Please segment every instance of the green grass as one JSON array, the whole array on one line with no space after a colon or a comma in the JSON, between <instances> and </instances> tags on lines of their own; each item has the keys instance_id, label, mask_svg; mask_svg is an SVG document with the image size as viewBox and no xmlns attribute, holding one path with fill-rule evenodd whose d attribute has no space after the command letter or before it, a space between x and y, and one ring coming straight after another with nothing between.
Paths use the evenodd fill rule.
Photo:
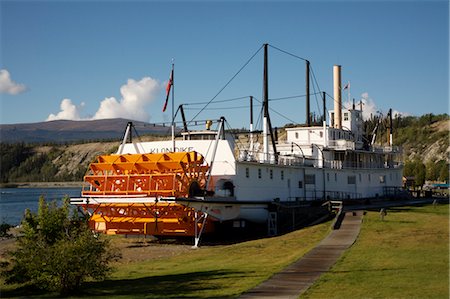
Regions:
<instances>
[{"instance_id":1,"label":"green grass","mask_svg":"<svg viewBox=\"0 0 450 299\"><path fill-rule=\"evenodd\" d=\"M449 298L449 205L441 205L436 207L430 206L422 207L389 209L384 221L380 221L379 212L369 212L364 218L359 238L330 271L322 276L301 298Z\"/></svg>"},{"instance_id":2,"label":"green grass","mask_svg":"<svg viewBox=\"0 0 450 299\"><path fill-rule=\"evenodd\" d=\"M330 221L316 226L307 228L278 237L256 240L232 245L204 246L181 255L135 263L119 263L112 277L106 281L98 282L89 282L84 285L83 293L77 297L114 298L212 298L224 298L235 297L247 290L257 285L302 256L311 249L330 232ZM31 297L40 298L52 295L43 293L35 294L31 289L16 286L12 287L0 285L3 290L2 296Z\"/></svg>"},{"instance_id":3,"label":"green grass","mask_svg":"<svg viewBox=\"0 0 450 299\"><path fill-rule=\"evenodd\" d=\"M378 212L369 212L364 218L359 238L330 271L322 276L301 298L449 298L449 215L448 204L435 207L431 206L422 207L389 209L384 221L380 220ZM84 285L83 293L76 297L86 298L232 298L257 285L306 253L329 233L330 222L277 237L245 242L233 245L205 246L176 256L133 263L117 263L117 270L110 279L102 282L89 282ZM5 286L0 281L1 297L50 298L53 294L38 291L25 286Z\"/></svg>"}]
</instances>

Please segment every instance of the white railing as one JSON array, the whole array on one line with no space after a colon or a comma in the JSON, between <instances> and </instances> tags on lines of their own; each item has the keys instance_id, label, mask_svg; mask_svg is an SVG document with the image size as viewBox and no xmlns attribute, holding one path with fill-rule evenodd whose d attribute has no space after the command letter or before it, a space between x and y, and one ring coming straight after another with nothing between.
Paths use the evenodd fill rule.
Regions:
<instances>
[{"instance_id":1,"label":"white railing","mask_svg":"<svg viewBox=\"0 0 450 299\"><path fill-rule=\"evenodd\" d=\"M355 144L353 141L343 140L329 140L327 145L330 148L338 150L355 150Z\"/></svg>"}]
</instances>

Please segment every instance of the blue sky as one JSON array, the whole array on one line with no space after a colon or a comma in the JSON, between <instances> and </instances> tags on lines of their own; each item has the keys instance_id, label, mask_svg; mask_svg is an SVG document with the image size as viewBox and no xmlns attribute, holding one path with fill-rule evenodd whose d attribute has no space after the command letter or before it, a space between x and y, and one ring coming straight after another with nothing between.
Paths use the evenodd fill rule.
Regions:
<instances>
[{"instance_id":1,"label":"blue sky","mask_svg":"<svg viewBox=\"0 0 450 299\"><path fill-rule=\"evenodd\" d=\"M61 118L82 119L122 117L154 122L170 120L170 109L163 113L165 90L173 57L175 65L175 104L210 101L232 77L265 42L275 47L269 47L269 97L273 99L304 94L304 62L282 53L278 48L309 60L318 84L312 91L323 90L332 95L332 68L334 64L342 65L343 83L351 82L351 97L365 102L364 110L386 112L390 107L404 115L440 114L448 112L449 96L449 1L263 1L68 1L5 1L1 0L1 44L0 61L1 123L29 123ZM259 101L262 97L262 49L247 66L214 101L254 95ZM211 104L196 119L214 118L224 115L232 127L248 127L248 99ZM277 127L291 121L302 123L305 118L304 97L272 102L272 123ZM322 113L321 99L312 97L311 110L317 114ZM201 106L186 106L187 119L192 118ZM332 110L332 99L327 99L327 107Z\"/></svg>"}]
</instances>

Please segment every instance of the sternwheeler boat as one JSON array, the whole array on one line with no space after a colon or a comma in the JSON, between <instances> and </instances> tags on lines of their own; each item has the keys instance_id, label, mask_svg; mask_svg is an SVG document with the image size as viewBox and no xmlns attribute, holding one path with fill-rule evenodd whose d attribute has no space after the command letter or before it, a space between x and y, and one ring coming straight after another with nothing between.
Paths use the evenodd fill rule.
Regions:
<instances>
[{"instance_id":1,"label":"sternwheeler boat","mask_svg":"<svg viewBox=\"0 0 450 299\"><path fill-rule=\"evenodd\" d=\"M188 130L183 112L183 128L178 136L166 141L141 142L131 138L132 124L128 125L123 141L116 154L100 155L95 162L91 163L84 179L85 185L81 198L72 198L71 203L79 206L90 215L90 223L95 231L107 233L140 234L158 236L194 236L197 247L201 233L215 233L226 230L234 232L259 228L269 235L274 235L296 227L327 213L328 207L324 203L334 200L363 200L386 196L402 186L402 166L400 149L392 145L392 137L388 146L377 146L366 141L363 130L362 108L342 109L341 66L333 66L334 82L334 110L327 113L324 100L324 112L321 124L312 124L309 109L309 61L306 61L307 74L306 91L307 111L306 124L285 128L286 137L282 140L277 137L277 130L270 125L267 67L268 45L264 44L263 116L262 131L253 130L253 112L250 118L250 129L242 139L234 136L225 130L225 118L205 121L206 129L199 131Z\"/></svg>"}]
</instances>

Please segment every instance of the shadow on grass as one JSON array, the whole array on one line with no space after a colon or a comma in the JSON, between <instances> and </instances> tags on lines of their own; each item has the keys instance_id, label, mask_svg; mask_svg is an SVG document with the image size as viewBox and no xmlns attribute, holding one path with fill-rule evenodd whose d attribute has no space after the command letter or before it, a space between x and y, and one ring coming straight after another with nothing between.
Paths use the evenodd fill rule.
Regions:
<instances>
[{"instance_id":1,"label":"shadow on grass","mask_svg":"<svg viewBox=\"0 0 450 299\"><path fill-rule=\"evenodd\" d=\"M19 287L10 289L2 289L0 292L0 298L56 298L58 297L58 293L54 293L50 292L40 289L35 286L31 285L24 285Z\"/></svg>"},{"instance_id":2,"label":"shadow on grass","mask_svg":"<svg viewBox=\"0 0 450 299\"><path fill-rule=\"evenodd\" d=\"M368 272L374 272L372 273L379 272L385 272L402 270L406 270L408 268L373 268L371 269L367 268L365 269L361 269L345 270L335 271L331 271L331 273L350 273L361 272L359 273Z\"/></svg>"},{"instance_id":3,"label":"shadow on grass","mask_svg":"<svg viewBox=\"0 0 450 299\"><path fill-rule=\"evenodd\" d=\"M216 281L231 277L234 281L244 277L249 273L243 272L235 272L223 270L215 270L213 271L205 271L176 274L157 276L153 276L131 279L107 280L100 282L92 282L84 284L83 293L78 295L81 297L112 296L127 296L131 298L137 297L156 298L200 298L204 297L225 298L229 298L237 295L239 290L228 295L220 297L212 295L209 291L224 288L223 281L220 283Z\"/></svg>"},{"instance_id":4,"label":"shadow on grass","mask_svg":"<svg viewBox=\"0 0 450 299\"><path fill-rule=\"evenodd\" d=\"M215 270L213 271L205 271L177 274L157 276L153 276L131 279L108 280L97 282L85 282L77 293L69 294L69 298L117 297L134 298L220 298L232 298L238 296L241 290L229 291L228 294L222 295L215 293L214 290L224 290L223 278L229 278L233 280L237 280L248 275L248 272L236 272L221 270ZM39 289L30 285L25 285L9 290L1 290L0 294L0 298L59 298L58 293L54 293ZM217 281L222 279L222 283Z\"/></svg>"}]
</instances>

